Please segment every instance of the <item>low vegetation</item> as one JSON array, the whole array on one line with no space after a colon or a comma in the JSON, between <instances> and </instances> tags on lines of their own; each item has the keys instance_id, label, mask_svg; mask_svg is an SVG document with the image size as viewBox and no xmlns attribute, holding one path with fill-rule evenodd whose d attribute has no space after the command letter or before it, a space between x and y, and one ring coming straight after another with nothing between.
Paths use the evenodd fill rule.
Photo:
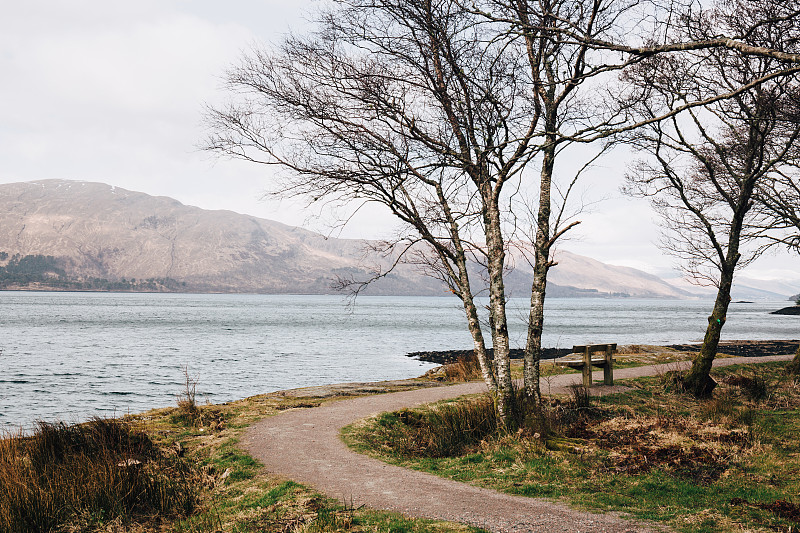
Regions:
<instances>
[{"instance_id":1,"label":"low vegetation","mask_svg":"<svg viewBox=\"0 0 800 533\"><path fill-rule=\"evenodd\" d=\"M595 399L580 387L550 400L538 417L511 434L500 432L491 400L483 395L441 403L426 409L407 409L383 415L348 430L347 439L363 450L392 462L516 494L564 499L589 509L618 510L688 531L796 531L800 524L800 378L786 374L784 364L724 368L715 375L720 384L712 401L691 400L676 392L673 374L632 381L629 393ZM298 484L266 474L238 445L243 431L255 421L283 410L311 408L341 395L334 391L326 398L270 394L221 405L200 405L194 397L196 379L186 371L184 389L177 398L178 406L113 420L94 420L82 425L42 424L31 435L16 435L0 440L0 531L75 533L172 531L180 533L313 532L438 532L475 531L467 526L420 520L340 504Z\"/></svg>"},{"instance_id":2,"label":"low vegetation","mask_svg":"<svg viewBox=\"0 0 800 533\"><path fill-rule=\"evenodd\" d=\"M719 385L712 400L699 401L677 392L674 373L631 381L629 392L590 400L584 388L574 388L570 395L552 398L535 421L510 434L497 431L496 424L486 414L491 403L487 397L473 397L423 408L389 413L348 428L345 438L353 446L388 461L463 481L516 494L564 499L586 509L622 511L640 519L659 521L683 531L770 531L797 532L800 522L800 379L786 373L785 363L728 367L714 373Z\"/></svg>"},{"instance_id":3,"label":"low vegetation","mask_svg":"<svg viewBox=\"0 0 800 533\"><path fill-rule=\"evenodd\" d=\"M124 278L111 280L105 278L89 277L76 278L68 273L66 269L65 260L51 256L11 254L0 250L0 289L18 289L22 288L91 291L126 291L149 292L168 292L185 290L187 284L170 278L128 279Z\"/></svg>"}]
</instances>

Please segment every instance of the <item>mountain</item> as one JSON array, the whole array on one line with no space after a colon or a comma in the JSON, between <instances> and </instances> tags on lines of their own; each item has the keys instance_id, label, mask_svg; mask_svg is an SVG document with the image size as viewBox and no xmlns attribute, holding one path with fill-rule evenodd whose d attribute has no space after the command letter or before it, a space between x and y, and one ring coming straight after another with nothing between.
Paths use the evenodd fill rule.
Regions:
<instances>
[{"instance_id":1,"label":"mountain","mask_svg":"<svg viewBox=\"0 0 800 533\"><path fill-rule=\"evenodd\" d=\"M46 181L0 185L0 250L10 254L52 256L62 261L64 270L72 277L119 279L170 279L185 283L188 290L219 292L320 293L332 292L331 282L335 275L365 277L369 274L360 265L364 245L362 241L326 238L318 234L272 221L226 211L210 211L184 205L171 198L151 196L99 183L46 180ZM418 293L442 292L437 283L412 273L394 275L374 289L373 293L413 290Z\"/></svg>"},{"instance_id":2,"label":"mountain","mask_svg":"<svg viewBox=\"0 0 800 533\"><path fill-rule=\"evenodd\" d=\"M297 293L315 294L336 292L330 286L337 277L367 278L371 265L387 261L367 252L367 241L327 238L311 231L229 211L211 211L184 205L171 198L152 196L99 183L55 180L0 185L0 267L17 272L38 264L48 266L44 274L52 279L103 280L112 285L85 285L97 287L214 292ZM557 256L558 266L552 269L548 293L552 296L619 296L681 298L691 294L672 286L657 277L632 268L613 266L563 251ZM370 287L368 294L446 295L442 283L418 273L413 266L403 265ZM510 295L526 297L531 283L531 268L519 259L515 269L507 278ZM37 264L32 256L44 256Z\"/></svg>"},{"instance_id":3,"label":"mountain","mask_svg":"<svg viewBox=\"0 0 800 533\"><path fill-rule=\"evenodd\" d=\"M764 280L749 278L744 276L740 276L734 280L733 292L734 298L743 293L754 293L750 296L746 298L753 299L759 298L758 293L766 293L763 298L779 300L785 299L789 297L800 289L800 282L797 280L790 281L778 280ZM738 296L743 298L746 296Z\"/></svg>"},{"instance_id":4,"label":"mountain","mask_svg":"<svg viewBox=\"0 0 800 533\"><path fill-rule=\"evenodd\" d=\"M800 289L800 281L764 280L749 278L745 276L735 276L731 294L732 300L783 300L790 299L789 295ZM681 288L701 298L712 299L716 297L717 288L709 285L701 286L691 283L687 278L677 277L675 278L666 278L666 282L673 286Z\"/></svg>"}]
</instances>

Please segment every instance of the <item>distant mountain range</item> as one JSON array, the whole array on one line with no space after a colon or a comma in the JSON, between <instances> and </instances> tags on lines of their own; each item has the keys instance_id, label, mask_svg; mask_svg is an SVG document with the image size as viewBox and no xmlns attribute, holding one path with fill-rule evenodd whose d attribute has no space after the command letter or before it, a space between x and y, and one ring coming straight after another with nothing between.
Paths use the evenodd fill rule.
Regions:
<instances>
[{"instance_id":1,"label":"distant mountain range","mask_svg":"<svg viewBox=\"0 0 800 533\"><path fill-rule=\"evenodd\" d=\"M152 196L99 183L57 180L0 184L0 268L6 271L5 288L70 288L87 289L320 294L333 293L332 282L338 277L367 278L373 265L387 262L369 251L366 241L333 238L273 221L227 211L212 211L184 205L172 198ZM674 298L692 297L692 292L677 287L657 277L632 268L613 266L563 251L557 256L558 265L552 269L548 290L549 296L609 296ZM366 294L405 295L446 295L443 284L420 273L411 265L403 265L370 287ZM519 261L507 280L508 292L513 296L528 297L532 271L524 261Z\"/></svg>"}]
</instances>

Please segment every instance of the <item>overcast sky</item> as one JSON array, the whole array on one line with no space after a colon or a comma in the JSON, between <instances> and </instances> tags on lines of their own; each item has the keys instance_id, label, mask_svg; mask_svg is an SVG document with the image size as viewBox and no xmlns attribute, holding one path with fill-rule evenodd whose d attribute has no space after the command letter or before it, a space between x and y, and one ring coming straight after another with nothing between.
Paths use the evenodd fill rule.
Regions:
<instances>
[{"instance_id":1,"label":"overcast sky","mask_svg":"<svg viewBox=\"0 0 800 533\"><path fill-rule=\"evenodd\" d=\"M174 197L183 203L209 209L228 209L328 233L330 218L321 218L301 204L261 200L271 170L236 161L216 160L197 149L204 137L202 122L203 105L226 100L220 81L226 67L234 63L255 42L279 42L286 31L302 32L314 0L227 0L138 0L134 2L114 0L0 0L0 183L52 178L97 181L150 194ZM623 198L618 191L619 181L625 171L625 157L618 155L599 164L586 179L588 200L606 199L579 218L584 222L564 248L609 263L636 267L662 276L669 273L675 260L660 253L654 217L646 201ZM743 274L753 278L800 280L800 258L783 254L764 257ZM389 235L393 222L375 209L363 209L338 236L372 238Z\"/></svg>"}]
</instances>

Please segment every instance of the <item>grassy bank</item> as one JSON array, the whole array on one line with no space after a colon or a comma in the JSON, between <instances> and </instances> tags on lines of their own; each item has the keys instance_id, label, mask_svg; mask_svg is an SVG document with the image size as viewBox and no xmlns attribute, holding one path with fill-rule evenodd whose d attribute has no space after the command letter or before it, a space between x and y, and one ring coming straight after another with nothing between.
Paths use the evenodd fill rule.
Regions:
<instances>
[{"instance_id":1,"label":"grassy bank","mask_svg":"<svg viewBox=\"0 0 800 533\"><path fill-rule=\"evenodd\" d=\"M187 516L196 508L199 495L195 485L197 476L190 466L178 456L157 446L147 434L121 421L95 419L85 424L74 426L40 423L32 435L11 437L0 441L0 530L21 533L57 530L82 531L106 522L145 522L153 525Z\"/></svg>"},{"instance_id":2,"label":"grassy bank","mask_svg":"<svg viewBox=\"0 0 800 533\"><path fill-rule=\"evenodd\" d=\"M187 416L187 411L155 412L139 419L152 433L160 436L165 446L181 446L208 478L201 508L190 517L175 523L174 530L181 532L260 532L265 531L288 532L321 532L334 531L359 532L462 532L475 530L458 525L424 520L411 520L394 513L379 512L342 505L299 484L263 473L257 462L239 448L239 440L244 430L257 420L284 410L312 408L332 399L274 394L254 397L220 406L201 406L195 414Z\"/></svg>"},{"instance_id":3,"label":"grassy bank","mask_svg":"<svg viewBox=\"0 0 800 533\"><path fill-rule=\"evenodd\" d=\"M97 420L81 425L41 425L32 436L8 436L0 441L0 531L20 533L37 532L128 532L231 533L262 532L468 532L476 529L455 524L406 518L400 515L342 505L299 484L263 473L258 463L240 449L238 443L244 430L257 420L287 409L311 408L337 395L326 398L274 394L254 397L222 405L198 405L186 394L181 400L181 407L161 409L116 420ZM364 394L358 390L350 390L350 394Z\"/></svg>"},{"instance_id":4,"label":"grassy bank","mask_svg":"<svg viewBox=\"0 0 800 533\"><path fill-rule=\"evenodd\" d=\"M561 499L586 509L621 511L642 519L662 522L682 531L798 531L800 521L800 379L785 374L784 363L727 367L713 373L720 384L713 400L697 401L675 391L671 374L630 381L631 392L591 400L577 388L573 396L552 399L534 425L511 435L499 435L491 426L491 401L481 397L443 403L432 407L388 413L346 429L346 440L361 451L400 465L515 494Z\"/></svg>"}]
</instances>

